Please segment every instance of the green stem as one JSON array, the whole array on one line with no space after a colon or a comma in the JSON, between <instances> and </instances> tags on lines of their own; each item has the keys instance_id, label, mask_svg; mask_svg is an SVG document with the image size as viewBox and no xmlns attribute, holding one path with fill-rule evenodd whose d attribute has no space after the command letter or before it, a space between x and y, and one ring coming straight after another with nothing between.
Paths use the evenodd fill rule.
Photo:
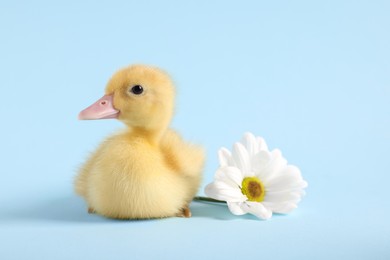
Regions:
<instances>
[{"instance_id":1,"label":"green stem","mask_svg":"<svg viewBox=\"0 0 390 260\"><path fill-rule=\"evenodd\" d=\"M217 203L227 203L224 201L214 199L207 197L197 196L193 198L193 201L210 202Z\"/></svg>"}]
</instances>

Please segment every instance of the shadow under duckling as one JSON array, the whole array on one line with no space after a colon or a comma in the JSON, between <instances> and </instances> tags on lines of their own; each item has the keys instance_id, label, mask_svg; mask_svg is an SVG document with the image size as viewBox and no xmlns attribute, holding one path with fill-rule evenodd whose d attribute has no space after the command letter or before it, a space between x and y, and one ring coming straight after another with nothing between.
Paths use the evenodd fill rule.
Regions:
<instances>
[{"instance_id":1,"label":"shadow under duckling","mask_svg":"<svg viewBox=\"0 0 390 260\"><path fill-rule=\"evenodd\" d=\"M91 212L97 213L110 218L127 219L137 219L160 218L175 216L191 217L189 206L200 185L205 157L203 149L196 145L185 142L176 132L168 128L173 115L175 92L173 83L168 75L158 68L142 65L133 65L116 72L109 81L105 91L105 95L91 106L80 112L79 119L100 119L117 118L127 126L125 130L107 138L90 157L81 168L75 180L75 191L85 199Z\"/></svg>"}]
</instances>

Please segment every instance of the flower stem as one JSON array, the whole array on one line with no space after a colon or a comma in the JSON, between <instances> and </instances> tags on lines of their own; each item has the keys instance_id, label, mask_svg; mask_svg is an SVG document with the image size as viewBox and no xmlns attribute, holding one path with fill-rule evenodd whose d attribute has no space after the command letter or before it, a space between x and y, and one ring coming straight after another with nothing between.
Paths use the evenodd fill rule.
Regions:
<instances>
[{"instance_id":1,"label":"flower stem","mask_svg":"<svg viewBox=\"0 0 390 260\"><path fill-rule=\"evenodd\" d=\"M196 195L193 199L193 201L209 202L218 203L227 203L224 201L218 200L207 197L197 196Z\"/></svg>"}]
</instances>

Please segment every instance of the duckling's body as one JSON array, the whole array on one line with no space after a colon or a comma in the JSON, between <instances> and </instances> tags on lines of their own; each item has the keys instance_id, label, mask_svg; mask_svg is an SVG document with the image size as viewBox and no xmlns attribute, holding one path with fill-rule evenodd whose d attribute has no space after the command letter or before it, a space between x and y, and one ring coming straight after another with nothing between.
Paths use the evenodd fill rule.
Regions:
<instances>
[{"instance_id":1,"label":"duckling's body","mask_svg":"<svg viewBox=\"0 0 390 260\"><path fill-rule=\"evenodd\" d=\"M204 154L202 148L184 142L178 134L167 127L170 120L173 106L165 102L173 101L170 93L166 99L165 87L169 90L172 86L169 80L165 81L167 76L157 69L138 65L123 70L118 73L128 75L120 80L114 76L107 88L106 93L113 96L113 107L119 110L117 117L128 125L128 129L106 139L90 157L80 171L75 183L76 192L85 198L89 206L89 210L111 218L132 219L157 218L175 216L190 216L188 205L196 193L200 184L202 170L204 162ZM124 96L123 90L128 91L134 84L143 84L148 90L149 97L136 95ZM135 83L128 80L141 75L150 79L146 80L135 79ZM146 106L145 112L139 111L141 106ZM140 117L141 114L148 118ZM154 90L159 87L159 91Z\"/></svg>"}]
</instances>

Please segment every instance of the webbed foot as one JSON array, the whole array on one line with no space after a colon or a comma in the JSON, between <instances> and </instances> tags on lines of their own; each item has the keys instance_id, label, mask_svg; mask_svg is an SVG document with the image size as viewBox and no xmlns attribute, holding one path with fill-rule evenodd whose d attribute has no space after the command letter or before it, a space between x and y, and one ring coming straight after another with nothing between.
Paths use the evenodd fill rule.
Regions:
<instances>
[{"instance_id":1,"label":"webbed foot","mask_svg":"<svg viewBox=\"0 0 390 260\"><path fill-rule=\"evenodd\" d=\"M187 205L178 212L176 216L178 217L182 217L189 218L193 215L192 214L188 205Z\"/></svg>"}]
</instances>

